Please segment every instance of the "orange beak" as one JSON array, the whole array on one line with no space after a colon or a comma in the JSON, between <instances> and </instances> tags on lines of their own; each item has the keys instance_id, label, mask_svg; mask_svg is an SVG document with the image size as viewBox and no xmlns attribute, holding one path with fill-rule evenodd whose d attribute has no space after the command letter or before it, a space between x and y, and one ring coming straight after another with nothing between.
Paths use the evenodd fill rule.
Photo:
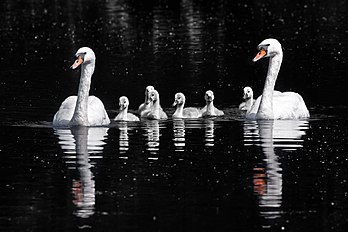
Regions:
<instances>
[{"instance_id":1,"label":"orange beak","mask_svg":"<svg viewBox=\"0 0 348 232\"><path fill-rule=\"evenodd\" d=\"M265 50L263 49L259 51L255 57L254 56L253 62L255 62L262 58L267 54Z\"/></svg>"},{"instance_id":2,"label":"orange beak","mask_svg":"<svg viewBox=\"0 0 348 232\"><path fill-rule=\"evenodd\" d=\"M82 64L84 60L83 59L81 56L78 56L78 57L75 61L70 68L73 69L75 69Z\"/></svg>"}]
</instances>

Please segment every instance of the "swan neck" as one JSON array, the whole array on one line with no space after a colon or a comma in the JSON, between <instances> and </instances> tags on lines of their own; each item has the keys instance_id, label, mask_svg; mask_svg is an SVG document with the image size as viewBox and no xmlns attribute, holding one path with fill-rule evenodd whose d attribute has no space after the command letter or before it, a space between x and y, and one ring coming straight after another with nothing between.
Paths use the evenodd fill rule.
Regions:
<instances>
[{"instance_id":1,"label":"swan neck","mask_svg":"<svg viewBox=\"0 0 348 232\"><path fill-rule=\"evenodd\" d=\"M273 109L273 94L276 81L281 66L283 55L281 50L279 53L278 53L274 56L270 58L269 63L268 70L265 82L259 109L258 110L257 117L261 119L272 119L274 118Z\"/></svg>"},{"instance_id":2,"label":"swan neck","mask_svg":"<svg viewBox=\"0 0 348 232\"><path fill-rule=\"evenodd\" d=\"M156 112L158 110L159 112L160 104L159 99L158 98L155 102L154 100L154 104L153 107Z\"/></svg>"},{"instance_id":3,"label":"swan neck","mask_svg":"<svg viewBox=\"0 0 348 232\"><path fill-rule=\"evenodd\" d=\"M92 64L82 64L81 69L81 73L79 86L75 110L72 118L70 124L73 125L79 125L88 126L88 100L91 81L91 78L93 74L94 70L94 63L90 63Z\"/></svg>"},{"instance_id":4,"label":"swan neck","mask_svg":"<svg viewBox=\"0 0 348 232\"><path fill-rule=\"evenodd\" d=\"M207 111L213 113L214 111L214 105L212 100L211 102L207 102Z\"/></svg>"},{"instance_id":5,"label":"swan neck","mask_svg":"<svg viewBox=\"0 0 348 232\"><path fill-rule=\"evenodd\" d=\"M177 117L183 117L183 111L184 105L182 104L179 105L178 103L175 113L173 115Z\"/></svg>"},{"instance_id":6,"label":"swan neck","mask_svg":"<svg viewBox=\"0 0 348 232\"><path fill-rule=\"evenodd\" d=\"M252 97L248 99L245 101L245 107L246 109L250 109L252 106L254 102L254 100Z\"/></svg>"},{"instance_id":7,"label":"swan neck","mask_svg":"<svg viewBox=\"0 0 348 232\"><path fill-rule=\"evenodd\" d=\"M117 117L117 119L122 120L127 120L128 108L127 106L126 108L122 109L119 113Z\"/></svg>"}]
</instances>

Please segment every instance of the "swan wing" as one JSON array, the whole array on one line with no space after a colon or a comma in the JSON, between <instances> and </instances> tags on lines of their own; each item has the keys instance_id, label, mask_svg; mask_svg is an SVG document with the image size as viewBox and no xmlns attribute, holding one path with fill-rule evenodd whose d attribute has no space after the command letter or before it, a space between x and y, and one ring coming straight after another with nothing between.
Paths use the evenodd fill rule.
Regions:
<instances>
[{"instance_id":1,"label":"swan wing","mask_svg":"<svg viewBox=\"0 0 348 232\"><path fill-rule=\"evenodd\" d=\"M239 110L244 111L246 110L246 104L247 103L243 102L239 104Z\"/></svg>"},{"instance_id":2,"label":"swan wing","mask_svg":"<svg viewBox=\"0 0 348 232\"><path fill-rule=\"evenodd\" d=\"M183 111L183 117L186 118L197 118L201 117L201 113L200 110L194 107L186 107L188 108L184 108Z\"/></svg>"},{"instance_id":3,"label":"swan wing","mask_svg":"<svg viewBox=\"0 0 348 232\"><path fill-rule=\"evenodd\" d=\"M216 116L220 116L224 115L224 112L223 111L216 108L214 109L215 113Z\"/></svg>"},{"instance_id":4,"label":"swan wing","mask_svg":"<svg viewBox=\"0 0 348 232\"><path fill-rule=\"evenodd\" d=\"M139 118L135 115L131 113L127 113L127 121L139 121Z\"/></svg>"},{"instance_id":5,"label":"swan wing","mask_svg":"<svg viewBox=\"0 0 348 232\"><path fill-rule=\"evenodd\" d=\"M298 93L290 92L284 92L274 91L273 98L273 105L274 119L292 119L309 118L309 112L302 97ZM247 113L246 116L249 119L255 119L258 111L262 96L261 94L256 100L253 105Z\"/></svg>"},{"instance_id":6,"label":"swan wing","mask_svg":"<svg viewBox=\"0 0 348 232\"><path fill-rule=\"evenodd\" d=\"M168 117L166 113L164 112L162 108L160 108L160 113L159 111L160 116L160 119L168 119Z\"/></svg>"},{"instance_id":7,"label":"swan wing","mask_svg":"<svg viewBox=\"0 0 348 232\"><path fill-rule=\"evenodd\" d=\"M93 96L89 96L88 101L88 117L89 125L92 126L103 126L108 125L110 124L110 120L103 104L101 100L97 97Z\"/></svg>"},{"instance_id":8,"label":"swan wing","mask_svg":"<svg viewBox=\"0 0 348 232\"><path fill-rule=\"evenodd\" d=\"M273 102L274 118L277 119L293 119L308 118L309 116L309 112L304 102L302 97L298 93L292 92L284 92L280 94L278 94L273 96Z\"/></svg>"},{"instance_id":9,"label":"swan wing","mask_svg":"<svg viewBox=\"0 0 348 232\"><path fill-rule=\"evenodd\" d=\"M77 96L70 96L63 101L59 109L54 116L53 121L53 126L57 127L61 127L68 126L69 123L74 113L75 108L77 99Z\"/></svg>"}]
</instances>

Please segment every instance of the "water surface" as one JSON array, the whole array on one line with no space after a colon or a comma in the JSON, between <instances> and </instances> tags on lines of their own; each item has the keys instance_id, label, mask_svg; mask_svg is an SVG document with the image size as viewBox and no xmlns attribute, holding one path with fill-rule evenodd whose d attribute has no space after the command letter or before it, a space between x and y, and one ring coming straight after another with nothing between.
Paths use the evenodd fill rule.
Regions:
<instances>
[{"instance_id":1,"label":"water surface","mask_svg":"<svg viewBox=\"0 0 348 232\"><path fill-rule=\"evenodd\" d=\"M0 231L73 231L82 230L105 231L346 231L348 227L347 144L348 132L347 87L347 1L298 1L281 4L277 1L166 1L48 1L25 0L21 1L4 1L0 7L0 136L1 174L0 179ZM92 47L98 57L90 93L101 98L111 119L116 116L118 98L125 94L129 99L132 113L144 99L144 88L152 84L160 93L162 105L169 116L173 113L174 94L179 91L185 93L188 106L202 107L204 103L204 92L209 89L214 90L216 106L225 111L225 116L218 118L130 122L113 122L109 127L58 129L52 128L51 121L60 104L66 97L76 94L79 72L69 70L75 51L82 46ZM236 108L242 99L242 88L247 85L252 86L257 97L261 93L267 68L267 60L255 64L251 62L258 43L268 37L274 37L281 41L284 51L284 60L275 88L280 91L291 90L301 94L310 110L311 118L306 120L262 121L246 121Z\"/></svg>"}]
</instances>

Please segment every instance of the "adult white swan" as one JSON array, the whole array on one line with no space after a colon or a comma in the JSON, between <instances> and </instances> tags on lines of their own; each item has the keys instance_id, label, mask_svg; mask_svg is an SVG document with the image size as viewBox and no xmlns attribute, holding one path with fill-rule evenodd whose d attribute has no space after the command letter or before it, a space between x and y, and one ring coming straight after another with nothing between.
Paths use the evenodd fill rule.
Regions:
<instances>
[{"instance_id":1,"label":"adult white swan","mask_svg":"<svg viewBox=\"0 0 348 232\"><path fill-rule=\"evenodd\" d=\"M275 39L266 39L260 43L257 47L259 51L253 60L255 62L264 57L269 57L269 62L268 71L262 95L258 97L254 104L246 113L246 117L250 119L296 119L309 117L309 112L302 97L298 93L290 92L284 92L274 91L275 83L282 63L283 55L281 44Z\"/></svg>"},{"instance_id":2,"label":"adult white swan","mask_svg":"<svg viewBox=\"0 0 348 232\"><path fill-rule=\"evenodd\" d=\"M56 127L81 126L104 126L110 124L110 121L103 104L101 100L94 96L89 96L90 85L91 83L91 78L94 71L96 58L93 50L87 47L81 47L76 53L76 60L70 68L75 69L81 65L81 73L79 87L77 96L71 96L65 99L62 103L58 111L55 115L53 119L53 126Z\"/></svg>"}]
</instances>

